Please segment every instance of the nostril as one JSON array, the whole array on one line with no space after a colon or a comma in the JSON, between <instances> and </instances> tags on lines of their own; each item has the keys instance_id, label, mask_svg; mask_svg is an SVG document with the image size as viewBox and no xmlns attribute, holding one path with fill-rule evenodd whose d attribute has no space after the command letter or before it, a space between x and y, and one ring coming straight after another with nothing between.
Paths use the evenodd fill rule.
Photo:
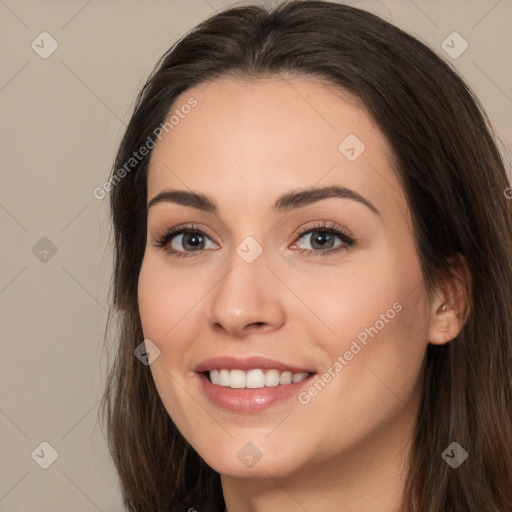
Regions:
<instances>
[{"instance_id":1,"label":"nostril","mask_svg":"<svg viewBox=\"0 0 512 512\"><path fill-rule=\"evenodd\" d=\"M248 328L254 328L252 329L262 326L266 325L265 324L264 322L255 322L248 325Z\"/></svg>"}]
</instances>

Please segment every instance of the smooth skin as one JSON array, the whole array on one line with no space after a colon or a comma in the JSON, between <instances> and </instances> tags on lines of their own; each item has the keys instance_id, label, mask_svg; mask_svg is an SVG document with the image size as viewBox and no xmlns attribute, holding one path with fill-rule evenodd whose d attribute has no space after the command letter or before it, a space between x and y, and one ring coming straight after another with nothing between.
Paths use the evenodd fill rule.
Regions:
<instances>
[{"instance_id":1,"label":"smooth skin","mask_svg":"<svg viewBox=\"0 0 512 512\"><path fill-rule=\"evenodd\" d=\"M174 104L173 111L193 96L198 105L158 142L152 154L148 174L148 202L164 189L192 191L211 196L219 206L217 214L165 201L149 208L147 245L138 282L139 306L144 335L159 347L160 355L150 366L162 403L185 438L211 467L220 473L228 512L310 512L332 510L347 512L396 512L402 497L406 463L421 392L420 369L428 343L441 344L451 340L460 332L462 300L451 282L445 282L431 298L427 294L414 241L410 212L394 170L392 154L376 124L350 94L306 77L279 76L243 81L227 77L185 91ZM203 393L193 368L205 359L226 354L234 357L265 356L299 367L312 368L321 376L366 328L370 327L397 302L403 307L321 391L304 405L295 396L256 413L227 411L211 403ZM359 193L379 211L351 198L329 198L278 214L271 209L278 196L296 189L337 185ZM187 235L176 235L166 247L188 256L180 257L154 244L167 229L190 224L205 234L201 251L194 250ZM349 247L335 235L332 245L321 246L318 231L300 237L296 234L326 222L352 234L357 243ZM337 147L351 133L365 144L365 150L352 162ZM249 264L235 250L250 235L263 248L263 253ZM260 461L248 468L236 455L249 441L262 453ZM341 249L324 255L325 247Z\"/></svg>"}]
</instances>

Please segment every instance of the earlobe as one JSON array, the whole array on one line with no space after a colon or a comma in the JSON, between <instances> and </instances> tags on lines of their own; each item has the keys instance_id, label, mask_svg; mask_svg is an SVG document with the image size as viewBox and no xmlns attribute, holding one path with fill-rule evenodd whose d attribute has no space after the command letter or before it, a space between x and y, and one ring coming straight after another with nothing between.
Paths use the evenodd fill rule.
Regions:
<instances>
[{"instance_id":1,"label":"earlobe","mask_svg":"<svg viewBox=\"0 0 512 512\"><path fill-rule=\"evenodd\" d=\"M444 282L442 288L439 288L435 297L432 303L431 318L428 339L429 343L437 345L442 345L454 339L461 331L468 317L470 307L470 299L467 292L469 275L465 266L463 264L464 272L461 274L459 265L459 272L450 275Z\"/></svg>"},{"instance_id":2,"label":"earlobe","mask_svg":"<svg viewBox=\"0 0 512 512\"><path fill-rule=\"evenodd\" d=\"M433 308L428 340L432 344L440 345L448 342L455 338L460 333L462 326L461 316L457 310L453 298L447 302L443 301L442 305L437 303Z\"/></svg>"}]
</instances>

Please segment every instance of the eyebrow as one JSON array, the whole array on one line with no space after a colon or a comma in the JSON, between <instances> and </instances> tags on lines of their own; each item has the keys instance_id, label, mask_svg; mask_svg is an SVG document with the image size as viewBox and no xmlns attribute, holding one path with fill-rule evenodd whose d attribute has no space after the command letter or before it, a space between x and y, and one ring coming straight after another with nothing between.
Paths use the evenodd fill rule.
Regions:
<instances>
[{"instance_id":1,"label":"eyebrow","mask_svg":"<svg viewBox=\"0 0 512 512\"><path fill-rule=\"evenodd\" d=\"M293 190L284 194L279 197L273 206L273 211L276 213L285 212L311 204L315 203L324 199L333 198L340 198L354 200L364 205L377 215L380 216L378 209L368 200L358 193L350 189L343 187L334 185L320 188L310 188ZM147 206L148 211L153 206L157 204L167 202L195 208L207 212L218 214L218 206L215 200L211 197L204 194L190 191L165 189L150 200Z\"/></svg>"}]
</instances>

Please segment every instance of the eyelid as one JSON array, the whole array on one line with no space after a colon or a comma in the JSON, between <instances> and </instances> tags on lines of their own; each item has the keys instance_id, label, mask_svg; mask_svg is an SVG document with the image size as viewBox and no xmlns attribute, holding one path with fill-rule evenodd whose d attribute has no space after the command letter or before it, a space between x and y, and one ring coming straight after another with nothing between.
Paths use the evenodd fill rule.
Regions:
<instances>
[{"instance_id":1,"label":"eyelid","mask_svg":"<svg viewBox=\"0 0 512 512\"><path fill-rule=\"evenodd\" d=\"M312 225L310 225L304 228L302 226L295 235L294 241L311 232L324 230L327 231L332 231L338 236L343 239L347 243L354 244L358 242L358 241L353 232L344 226L336 224L330 221L317 221Z\"/></svg>"},{"instance_id":2,"label":"eyelid","mask_svg":"<svg viewBox=\"0 0 512 512\"><path fill-rule=\"evenodd\" d=\"M297 252L319 255L325 255L334 253L341 249L347 249L355 245L358 241L352 232L344 226L338 225L330 221L317 221L312 225L305 227L301 227L294 236L292 245L296 244L298 240L307 235L316 231L326 231L331 233L338 237L342 243L337 247L325 250L311 249L304 249L300 248ZM190 256L201 255L213 249L202 249L195 251L184 251L167 248L176 237L184 234L197 232L208 237L215 245L220 246L218 242L215 241L215 237L210 234L208 228L192 223L175 225L174 227L165 229L154 237L154 246L164 250L170 255L177 256Z\"/></svg>"},{"instance_id":3,"label":"eyelid","mask_svg":"<svg viewBox=\"0 0 512 512\"><path fill-rule=\"evenodd\" d=\"M195 231L202 233L206 235L214 242L219 245L215 240L215 236L210 232L208 228L199 225L195 223L183 223L169 228L165 227L157 231L153 238L155 242L164 238L174 235L176 236L184 232Z\"/></svg>"},{"instance_id":4,"label":"eyelid","mask_svg":"<svg viewBox=\"0 0 512 512\"><path fill-rule=\"evenodd\" d=\"M196 251L182 251L168 248L176 237L190 233L197 233L205 236L212 241L215 245L220 246L215 240L215 237L210 234L208 228L202 227L194 223L184 223L168 228L164 228L156 232L152 239L152 243L153 247L160 249L172 256L173 255L183 256L192 255L196 252L200 254L204 252L204 249Z\"/></svg>"}]
</instances>

